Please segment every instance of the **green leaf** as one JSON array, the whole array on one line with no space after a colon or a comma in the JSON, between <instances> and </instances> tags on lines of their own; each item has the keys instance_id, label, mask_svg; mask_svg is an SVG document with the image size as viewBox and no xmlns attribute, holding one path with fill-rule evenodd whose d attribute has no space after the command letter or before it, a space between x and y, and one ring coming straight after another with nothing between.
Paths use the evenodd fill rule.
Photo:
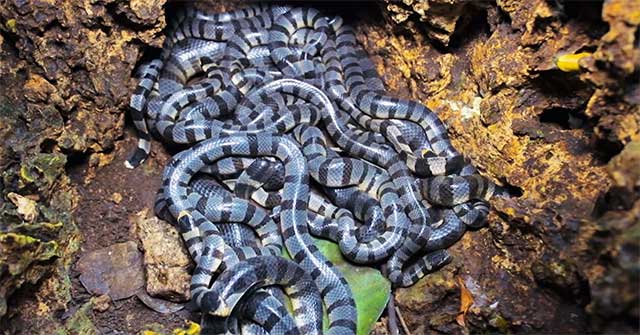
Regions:
<instances>
[{"instance_id":1,"label":"green leaf","mask_svg":"<svg viewBox=\"0 0 640 335\"><path fill-rule=\"evenodd\" d=\"M381 315L388 302L390 296L391 288L390 282L376 269L370 267L355 265L347 261L342 255L337 244L326 240L315 239L316 245L323 254L333 263L344 276L348 283L353 293L358 314L357 331L357 335L366 335L370 333L374 325ZM325 327L328 325L325 314Z\"/></svg>"},{"instance_id":2,"label":"green leaf","mask_svg":"<svg viewBox=\"0 0 640 335\"><path fill-rule=\"evenodd\" d=\"M358 316L357 327L357 335L366 335L370 333L374 325L381 315L388 302L391 291L391 286L389 281L376 269L370 267L355 265L347 261L342 255L337 244L327 240L314 238L314 242L322 254L334 264L346 279L351 289L355 299ZM325 333L329 323L325 310L323 324ZM283 257L292 260L286 249L283 252ZM290 303L287 309L292 310Z\"/></svg>"}]
</instances>

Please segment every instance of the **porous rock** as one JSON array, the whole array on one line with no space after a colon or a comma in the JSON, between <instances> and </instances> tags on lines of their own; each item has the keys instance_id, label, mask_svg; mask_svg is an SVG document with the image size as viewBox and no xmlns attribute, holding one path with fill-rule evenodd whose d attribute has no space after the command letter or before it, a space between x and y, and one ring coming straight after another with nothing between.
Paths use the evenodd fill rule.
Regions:
<instances>
[{"instance_id":1,"label":"porous rock","mask_svg":"<svg viewBox=\"0 0 640 335\"><path fill-rule=\"evenodd\" d=\"M151 296L166 299L177 302L187 301L190 297L189 287L192 264L188 253L177 230L169 224L150 214L149 210L145 209L130 218L142 246L144 254L144 266L146 277L146 290Z\"/></svg>"}]
</instances>

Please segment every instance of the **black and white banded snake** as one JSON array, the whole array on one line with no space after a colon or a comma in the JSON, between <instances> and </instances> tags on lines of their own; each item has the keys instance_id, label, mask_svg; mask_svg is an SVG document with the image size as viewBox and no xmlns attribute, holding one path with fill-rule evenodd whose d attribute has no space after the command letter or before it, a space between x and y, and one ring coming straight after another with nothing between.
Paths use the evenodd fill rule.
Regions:
<instances>
[{"instance_id":1,"label":"black and white banded snake","mask_svg":"<svg viewBox=\"0 0 640 335\"><path fill-rule=\"evenodd\" d=\"M126 164L133 169L149 155L151 134L168 143L191 146L176 155L165 170L155 209L157 215L176 224L197 266L192 277L191 298L203 313L203 332L223 332L309 334L322 333L323 305L328 315L328 334L355 334L358 315L349 285L334 265L319 252L310 235L335 241L346 258L358 264L383 264L384 273L394 286L408 286L451 260L446 248L456 242L469 227L482 227L489 209L488 201L500 189L482 177L452 146L445 127L436 114L418 102L388 97L372 62L357 44L353 30L338 17L326 17L315 9L259 5L227 13L211 13L189 6L178 11L169 24L167 37L160 58L140 67L141 79L130 101L131 115L140 137L137 150ZM291 316L285 307L284 295L291 299L293 308ZM285 248L293 261L280 257Z\"/></svg>"}]
</instances>

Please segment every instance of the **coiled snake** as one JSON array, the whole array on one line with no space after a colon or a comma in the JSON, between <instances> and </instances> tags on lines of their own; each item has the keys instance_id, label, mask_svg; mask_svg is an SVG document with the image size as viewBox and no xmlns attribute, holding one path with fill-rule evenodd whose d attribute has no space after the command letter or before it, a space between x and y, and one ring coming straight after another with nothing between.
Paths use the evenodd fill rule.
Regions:
<instances>
[{"instance_id":1,"label":"coiled snake","mask_svg":"<svg viewBox=\"0 0 640 335\"><path fill-rule=\"evenodd\" d=\"M345 257L356 263L381 264L393 286L408 286L451 260L446 248L456 242L469 227L482 227L488 212L488 200L500 190L480 175L450 143L446 129L435 113L419 103L387 96L374 67L356 41L354 31L338 17L327 17L315 9L280 6L255 6L228 13L209 13L189 6L179 11L168 25L168 34L160 58L140 67L140 82L130 100L131 114L139 135L138 148L126 164L130 169L142 163L149 153L152 134L165 142L191 146L176 155L165 170L155 207L156 215L176 224L196 265L191 284L192 299L203 312L203 332L235 332L304 334L321 333L323 304L328 316L330 334L355 334L358 317L350 287L337 268L320 253L309 234L336 241ZM285 296L289 297L293 307L291 315L285 307ZM284 248L293 260L281 258Z\"/></svg>"}]
</instances>

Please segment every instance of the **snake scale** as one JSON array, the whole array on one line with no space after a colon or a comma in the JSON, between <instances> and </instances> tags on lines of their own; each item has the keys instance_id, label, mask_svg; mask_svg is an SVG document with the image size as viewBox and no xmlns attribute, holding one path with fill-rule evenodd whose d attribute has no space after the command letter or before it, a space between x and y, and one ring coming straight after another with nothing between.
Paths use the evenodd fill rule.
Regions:
<instances>
[{"instance_id":1,"label":"snake scale","mask_svg":"<svg viewBox=\"0 0 640 335\"><path fill-rule=\"evenodd\" d=\"M445 127L436 114L420 103L388 96L371 60L357 42L354 31L340 17L326 16L314 8L258 5L226 13L213 13L188 5L175 12L168 22L167 37L160 57L139 67L140 81L130 100L130 113L139 134L138 147L126 164L131 169L141 164L150 153L151 136L188 148L175 155L165 170L155 206L156 215L176 225L196 265L191 282L191 299L203 313L202 333L315 334L323 333L323 308L328 316L328 334L355 334L358 317L351 289L341 273L316 247L311 235L335 241L346 258L355 263L380 265L393 286L408 286L452 259L446 250L462 236L468 227L482 227L489 209L488 200L502 190L481 176L451 144ZM291 260L281 257L286 250Z\"/></svg>"}]
</instances>

